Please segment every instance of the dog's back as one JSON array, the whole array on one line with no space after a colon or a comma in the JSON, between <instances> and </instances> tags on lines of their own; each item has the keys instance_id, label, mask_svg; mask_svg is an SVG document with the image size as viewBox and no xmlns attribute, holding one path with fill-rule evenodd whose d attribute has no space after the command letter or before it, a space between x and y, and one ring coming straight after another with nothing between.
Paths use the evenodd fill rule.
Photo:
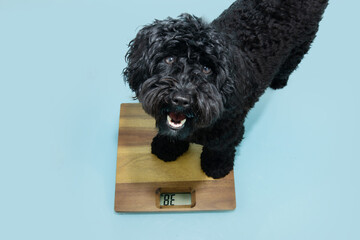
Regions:
<instances>
[{"instance_id":1,"label":"dog's back","mask_svg":"<svg viewBox=\"0 0 360 240\"><path fill-rule=\"evenodd\" d=\"M295 69L309 49L311 44L315 37L323 13L328 3L328 0L239 0L234 3L217 18L211 24L220 31L228 33L233 39L234 43L239 48L239 53L247 59L243 59L252 71L251 74L255 83L258 87L257 92L251 95L260 95L269 86L275 89L281 88L285 86L289 76Z\"/></svg>"}]
</instances>

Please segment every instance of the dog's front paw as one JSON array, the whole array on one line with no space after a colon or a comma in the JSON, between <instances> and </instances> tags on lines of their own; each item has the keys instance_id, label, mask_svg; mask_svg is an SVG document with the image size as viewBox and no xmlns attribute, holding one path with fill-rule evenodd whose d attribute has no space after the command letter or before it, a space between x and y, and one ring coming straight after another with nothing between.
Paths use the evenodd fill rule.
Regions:
<instances>
[{"instance_id":1,"label":"dog's front paw","mask_svg":"<svg viewBox=\"0 0 360 240\"><path fill-rule=\"evenodd\" d=\"M233 149L226 151L215 151L208 149L204 147L201 156L201 167L204 172L206 175L215 179L222 178L229 174L230 172L233 168L234 161L235 149Z\"/></svg>"},{"instance_id":2,"label":"dog's front paw","mask_svg":"<svg viewBox=\"0 0 360 240\"><path fill-rule=\"evenodd\" d=\"M174 161L185 152L187 151L189 147L189 143L185 141L176 140L165 136L157 135L153 140L151 145L152 149L152 154L156 155L158 158L166 162L173 161Z\"/></svg>"}]
</instances>

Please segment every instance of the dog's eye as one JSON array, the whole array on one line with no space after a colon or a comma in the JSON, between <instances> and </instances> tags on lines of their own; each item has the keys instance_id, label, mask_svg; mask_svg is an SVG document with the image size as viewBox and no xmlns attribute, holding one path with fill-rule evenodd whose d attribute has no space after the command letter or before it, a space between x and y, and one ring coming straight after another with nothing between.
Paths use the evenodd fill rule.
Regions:
<instances>
[{"instance_id":1,"label":"dog's eye","mask_svg":"<svg viewBox=\"0 0 360 240\"><path fill-rule=\"evenodd\" d=\"M206 74L210 74L212 72L211 68L207 67L208 66L203 66L202 72Z\"/></svg>"},{"instance_id":2,"label":"dog's eye","mask_svg":"<svg viewBox=\"0 0 360 240\"><path fill-rule=\"evenodd\" d=\"M169 56L171 57L166 57L165 60L166 63L170 65L171 64L175 62L175 57Z\"/></svg>"}]
</instances>

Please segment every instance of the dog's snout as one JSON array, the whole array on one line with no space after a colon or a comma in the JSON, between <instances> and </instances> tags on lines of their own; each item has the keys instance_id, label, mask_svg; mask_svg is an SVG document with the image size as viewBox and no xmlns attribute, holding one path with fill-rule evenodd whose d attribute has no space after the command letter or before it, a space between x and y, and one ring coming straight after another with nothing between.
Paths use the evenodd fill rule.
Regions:
<instances>
[{"instance_id":1,"label":"dog's snout","mask_svg":"<svg viewBox=\"0 0 360 240\"><path fill-rule=\"evenodd\" d=\"M171 100L173 105L183 107L189 107L191 102L191 99L189 95L181 94L182 93L177 93L173 95Z\"/></svg>"}]
</instances>

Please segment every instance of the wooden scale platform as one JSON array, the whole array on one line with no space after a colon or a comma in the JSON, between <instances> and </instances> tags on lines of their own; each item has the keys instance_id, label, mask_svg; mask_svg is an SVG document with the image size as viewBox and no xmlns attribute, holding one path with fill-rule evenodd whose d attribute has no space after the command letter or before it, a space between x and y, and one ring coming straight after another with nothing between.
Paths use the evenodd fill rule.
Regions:
<instances>
[{"instance_id":1,"label":"wooden scale platform","mask_svg":"<svg viewBox=\"0 0 360 240\"><path fill-rule=\"evenodd\" d=\"M202 146L194 144L190 144L189 150L183 155L173 162L164 162L151 153L151 142L153 138L157 133L155 126L155 120L144 112L140 104L134 103L121 105L119 129L115 196L115 211L120 212L156 212L179 211L232 210L236 208L234 178L233 171L224 178L215 180L205 175L200 166L200 155L202 150Z\"/></svg>"}]
</instances>

